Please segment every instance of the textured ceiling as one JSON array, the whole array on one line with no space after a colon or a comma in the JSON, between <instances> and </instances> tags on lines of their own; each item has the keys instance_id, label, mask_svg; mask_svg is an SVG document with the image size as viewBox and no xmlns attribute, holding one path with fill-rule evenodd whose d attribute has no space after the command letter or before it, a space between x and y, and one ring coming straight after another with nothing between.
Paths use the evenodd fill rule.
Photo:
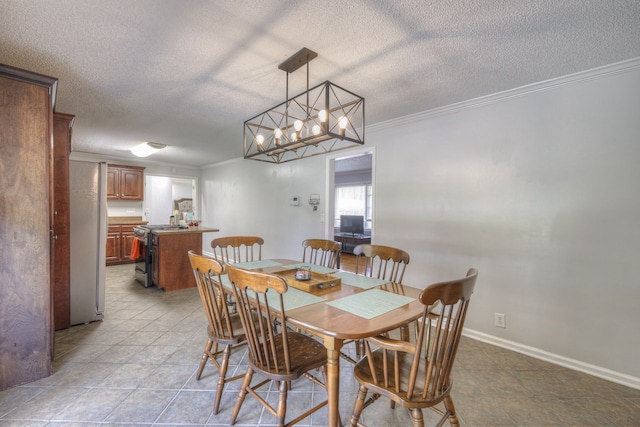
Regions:
<instances>
[{"instance_id":1,"label":"textured ceiling","mask_svg":"<svg viewBox=\"0 0 640 427\"><path fill-rule=\"evenodd\" d=\"M0 0L0 62L59 78L56 111L76 115L72 150L132 159L129 149L141 141L156 141L171 146L148 159L166 163L199 166L242 156L243 121L285 100L285 73L276 66L304 46L319 53L310 64L310 85L329 80L366 98L366 124L372 124L640 56L640 0L434 0L264 1L100 0ZM307 82L304 68L290 75L290 95L303 91Z\"/></svg>"}]
</instances>

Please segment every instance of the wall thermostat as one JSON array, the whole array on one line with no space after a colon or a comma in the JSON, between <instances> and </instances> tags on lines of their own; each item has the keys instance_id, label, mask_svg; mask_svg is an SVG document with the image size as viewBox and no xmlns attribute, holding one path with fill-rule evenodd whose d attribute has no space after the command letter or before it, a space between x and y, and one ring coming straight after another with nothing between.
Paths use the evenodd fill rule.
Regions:
<instances>
[{"instance_id":1,"label":"wall thermostat","mask_svg":"<svg viewBox=\"0 0 640 427\"><path fill-rule=\"evenodd\" d=\"M300 202L300 197L296 195L297 196L292 196L290 199L290 205L293 206L299 206Z\"/></svg>"}]
</instances>

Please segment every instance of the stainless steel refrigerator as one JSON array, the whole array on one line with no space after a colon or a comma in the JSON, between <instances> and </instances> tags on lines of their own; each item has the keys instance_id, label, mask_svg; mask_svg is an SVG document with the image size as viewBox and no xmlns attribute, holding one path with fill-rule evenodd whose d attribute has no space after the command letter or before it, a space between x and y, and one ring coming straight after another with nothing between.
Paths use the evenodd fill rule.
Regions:
<instances>
[{"instance_id":1,"label":"stainless steel refrigerator","mask_svg":"<svg viewBox=\"0 0 640 427\"><path fill-rule=\"evenodd\" d=\"M106 163L101 163L71 160L69 165L70 183L70 315L71 325L81 324L103 319L105 306L106 244L107 218L106 193Z\"/></svg>"}]
</instances>

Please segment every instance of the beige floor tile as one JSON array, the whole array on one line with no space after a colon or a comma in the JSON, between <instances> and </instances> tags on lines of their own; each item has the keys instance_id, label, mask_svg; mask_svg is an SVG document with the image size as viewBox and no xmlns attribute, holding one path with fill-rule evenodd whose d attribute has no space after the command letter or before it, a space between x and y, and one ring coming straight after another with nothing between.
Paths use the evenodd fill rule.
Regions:
<instances>
[{"instance_id":1,"label":"beige floor tile","mask_svg":"<svg viewBox=\"0 0 640 427\"><path fill-rule=\"evenodd\" d=\"M228 426L241 381L235 381L225 386L219 414L212 414L218 372L209 361L200 380L194 379L206 340L206 323L196 288L167 293L153 288L145 288L133 280L133 265L107 267L107 304L105 320L57 331L52 375L39 381L0 392L0 427L76 427ZM626 387L484 343L463 337L454 369L453 397L462 427L491 426L640 426L640 391ZM391 409L388 400L381 398L363 412L362 421L372 426L389 425L411 425L410 416L404 408ZM340 410L343 421L348 422L358 386L350 371L352 365L341 359ZM303 381L290 392L289 414L295 414L313 402L326 399L326 391ZM269 426L275 419L253 398L247 397L235 426ZM245 347L232 352L229 375L245 374L247 360ZM304 426L323 426L327 424L326 410L321 410L298 424ZM436 416L425 410L426 425L431 425ZM265 389L264 396L273 401L278 394ZM342 349L354 357L352 345Z\"/></svg>"}]
</instances>

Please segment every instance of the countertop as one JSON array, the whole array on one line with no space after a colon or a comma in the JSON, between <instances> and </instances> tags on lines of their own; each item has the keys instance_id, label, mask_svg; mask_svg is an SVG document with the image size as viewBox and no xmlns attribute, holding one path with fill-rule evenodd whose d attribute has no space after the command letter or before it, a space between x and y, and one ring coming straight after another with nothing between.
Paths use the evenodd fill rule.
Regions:
<instances>
[{"instance_id":1,"label":"countertop","mask_svg":"<svg viewBox=\"0 0 640 427\"><path fill-rule=\"evenodd\" d=\"M152 230L151 233L159 236L181 234L190 234L212 232L219 232L220 229L201 226L196 227L191 227L188 229L166 230Z\"/></svg>"},{"instance_id":2,"label":"countertop","mask_svg":"<svg viewBox=\"0 0 640 427\"><path fill-rule=\"evenodd\" d=\"M148 222L142 220L142 217L138 216L109 216L108 219L108 225L122 225L143 224L147 224Z\"/></svg>"}]
</instances>

